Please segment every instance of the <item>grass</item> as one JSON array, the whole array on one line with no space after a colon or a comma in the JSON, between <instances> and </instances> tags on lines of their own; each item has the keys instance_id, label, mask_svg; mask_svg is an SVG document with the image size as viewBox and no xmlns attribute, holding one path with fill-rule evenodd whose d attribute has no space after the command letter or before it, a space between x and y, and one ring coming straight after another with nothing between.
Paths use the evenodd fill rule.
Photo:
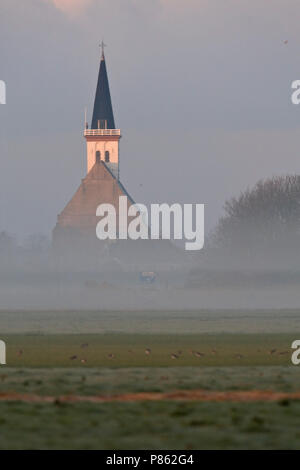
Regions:
<instances>
[{"instance_id":1,"label":"grass","mask_svg":"<svg viewBox=\"0 0 300 470\"><path fill-rule=\"evenodd\" d=\"M0 311L0 335L9 334L93 334L114 333L141 334L187 334L252 333L279 333L300 332L300 310L293 310L194 310L190 311L56 311Z\"/></svg>"},{"instance_id":2,"label":"grass","mask_svg":"<svg viewBox=\"0 0 300 470\"><path fill-rule=\"evenodd\" d=\"M265 390L295 392L300 390L299 368L291 365L291 343L300 335L300 316L298 311L278 312L263 311L249 312L219 312L189 312L10 312L0 312L0 338L7 342L7 366L0 366L0 392L33 393L39 395L105 395L135 392L162 392L197 389L212 390ZM233 403L227 402L158 402L62 403L47 404L12 402L0 402L0 449L298 449L300 440L299 422L300 414L300 401L285 400L280 402ZM191 351L202 352L202 357L196 357ZM151 355L144 354L146 347L151 349ZM172 359L171 354L176 354L179 359Z\"/></svg>"},{"instance_id":3,"label":"grass","mask_svg":"<svg viewBox=\"0 0 300 470\"><path fill-rule=\"evenodd\" d=\"M80 367L84 359L86 367L154 367L179 366L220 366L249 365L253 366L266 365L290 365L291 343L295 338L295 334L242 334L205 334L175 335L131 334L115 333L117 334L86 335L3 335L2 339L7 343L7 364L12 367ZM196 357L192 351L200 352L204 356ZM151 348L151 354L145 355L146 348ZM172 354L176 354L179 359L172 359ZM271 350L276 350L273 354L269 354ZM114 357L110 358L111 353Z\"/></svg>"},{"instance_id":4,"label":"grass","mask_svg":"<svg viewBox=\"0 0 300 470\"><path fill-rule=\"evenodd\" d=\"M294 392L300 390L300 377L298 368L292 365L288 367L284 366L255 367L251 366L217 367L192 367L128 368L117 369L107 368L52 368L42 369L4 368L0 370L0 382L1 392L33 393L40 395L66 395L70 394L85 395L114 394L136 392L165 392L182 389L187 390L197 389L210 390L269 390L285 392Z\"/></svg>"},{"instance_id":5,"label":"grass","mask_svg":"<svg viewBox=\"0 0 300 470\"><path fill-rule=\"evenodd\" d=\"M0 449L153 449L299 449L300 435L299 427L300 409L300 402L274 403L217 403L173 403L169 402L119 403L108 403L95 406L88 404L56 404L50 405L13 403L0 403Z\"/></svg>"}]
</instances>

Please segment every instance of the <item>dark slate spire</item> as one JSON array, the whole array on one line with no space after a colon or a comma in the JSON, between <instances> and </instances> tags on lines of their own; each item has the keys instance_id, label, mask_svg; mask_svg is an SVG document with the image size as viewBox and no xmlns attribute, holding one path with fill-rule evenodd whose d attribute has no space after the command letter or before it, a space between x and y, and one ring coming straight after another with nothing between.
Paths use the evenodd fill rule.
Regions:
<instances>
[{"instance_id":1,"label":"dark slate spire","mask_svg":"<svg viewBox=\"0 0 300 470\"><path fill-rule=\"evenodd\" d=\"M111 99L108 79L105 59L104 52L104 45L102 42L102 55L100 65L98 80L95 98L91 129L105 128L110 129L115 129L115 125Z\"/></svg>"}]
</instances>

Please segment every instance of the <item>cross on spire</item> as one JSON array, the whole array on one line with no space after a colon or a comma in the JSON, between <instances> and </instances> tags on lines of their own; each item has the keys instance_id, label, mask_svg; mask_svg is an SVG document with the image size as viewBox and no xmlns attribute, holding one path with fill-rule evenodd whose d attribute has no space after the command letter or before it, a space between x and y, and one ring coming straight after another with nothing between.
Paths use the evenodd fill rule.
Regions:
<instances>
[{"instance_id":1,"label":"cross on spire","mask_svg":"<svg viewBox=\"0 0 300 470\"><path fill-rule=\"evenodd\" d=\"M115 125L111 99L105 58L104 57L104 47L106 46L102 40L100 45L102 52L102 59L101 57L99 72L95 98L91 129L107 128L108 129L115 129Z\"/></svg>"},{"instance_id":2,"label":"cross on spire","mask_svg":"<svg viewBox=\"0 0 300 470\"><path fill-rule=\"evenodd\" d=\"M104 48L108 46L104 43L103 39L99 46L100 48L101 46L102 55L101 53L101 58L104 59Z\"/></svg>"}]
</instances>

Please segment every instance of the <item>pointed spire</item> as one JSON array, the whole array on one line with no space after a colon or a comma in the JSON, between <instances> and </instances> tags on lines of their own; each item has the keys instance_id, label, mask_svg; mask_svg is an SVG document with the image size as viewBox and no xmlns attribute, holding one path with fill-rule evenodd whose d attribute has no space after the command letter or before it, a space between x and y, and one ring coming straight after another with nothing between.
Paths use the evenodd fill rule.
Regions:
<instances>
[{"instance_id":1,"label":"pointed spire","mask_svg":"<svg viewBox=\"0 0 300 470\"><path fill-rule=\"evenodd\" d=\"M108 79L105 59L104 50L105 45L102 40L101 46L102 50L101 59L96 92L94 106L91 129L105 128L110 129L115 129L115 125L111 99Z\"/></svg>"},{"instance_id":2,"label":"pointed spire","mask_svg":"<svg viewBox=\"0 0 300 470\"><path fill-rule=\"evenodd\" d=\"M104 48L108 46L103 42L105 41L102 41L100 45L102 53L101 54L101 60L105 60Z\"/></svg>"}]
</instances>

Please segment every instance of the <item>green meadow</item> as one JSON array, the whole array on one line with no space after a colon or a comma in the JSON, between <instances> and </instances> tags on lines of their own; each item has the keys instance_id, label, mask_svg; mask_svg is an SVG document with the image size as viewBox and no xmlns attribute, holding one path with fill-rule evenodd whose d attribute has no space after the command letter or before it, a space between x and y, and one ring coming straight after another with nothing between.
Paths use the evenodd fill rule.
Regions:
<instances>
[{"instance_id":1,"label":"green meadow","mask_svg":"<svg viewBox=\"0 0 300 470\"><path fill-rule=\"evenodd\" d=\"M144 312L0 312L0 336L7 344L7 366L0 366L0 396L15 394L33 394L38 397L50 396L56 398L50 403L25 403L19 398L0 402L0 449L299 449L300 435L299 429L300 405L298 400L287 399L270 402L207 402L176 400L87 403L61 402L60 396L105 397L135 393L168 392L192 390L219 391L269 391L291 393L300 391L300 368L291 364L291 342L300 337L299 311L277 312L265 311L217 312L192 312Z\"/></svg>"},{"instance_id":2,"label":"green meadow","mask_svg":"<svg viewBox=\"0 0 300 470\"><path fill-rule=\"evenodd\" d=\"M7 364L12 367L30 368L35 367L83 367L113 367L111 368L188 366L195 367L216 366L220 367L241 365L250 366L290 365L291 361L291 343L295 338L295 334L228 334L148 334L106 333L108 334L62 335L3 335L2 339L7 343Z\"/></svg>"},{"instance_id":3,"label":"green meadow","mask_svg":"<svg viewBox=\"0 0 300 470\"><path fill-rule=\"evenodd\" d=\"M150 450L171 449L299 449L300 431L299 432L300 402L258 403L190 403L170 402L110 403L95 405L84 403L58 405L30 404L14 403L0 403L0 449L106 449L110 450L123 449L146 449Z\"/></svg>"}]
</instances>

